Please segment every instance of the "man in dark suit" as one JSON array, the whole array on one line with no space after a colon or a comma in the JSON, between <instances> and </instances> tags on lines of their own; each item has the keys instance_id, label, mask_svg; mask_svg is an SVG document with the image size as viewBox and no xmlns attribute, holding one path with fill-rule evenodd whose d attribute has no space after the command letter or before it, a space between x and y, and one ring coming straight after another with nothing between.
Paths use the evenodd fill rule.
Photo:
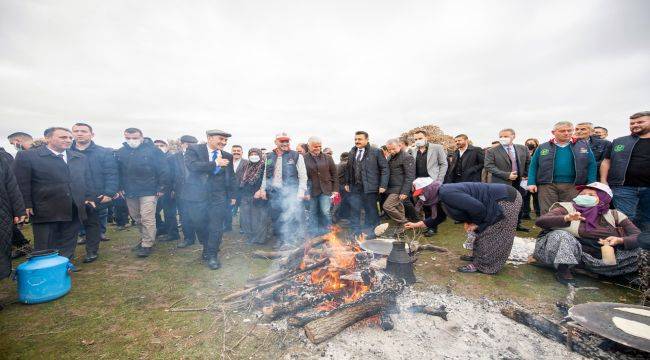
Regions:
<instances>
[{"instance_id":1,"label":"man in dark suit","mask_svg":"<svg viewBox=\"0 0 650 360\"><path fill-rule=\"evenodd\" d=\"M364 131L356 131L355 136L355 145L350 152L344 184L345 191L349 193L350 215L351 227L355 235L361 234L362 230L370 237L374 236L373 228L379 223L379 216L377 208L378 196L386 191L389 181L389 173L388 162L379 149L372 147L369 143L369 134ZM363 229L360 223L361 212L363 208L365 212L365 225Z\"/></svg>"},{"instance_id":2,"label":"man in dark suit","mask_svg":"<svg viewBox=\"0 0 650 360\"><path fill-rule=\"evenodd\" d=\"M48 145L29 150L18 152L13 167L25 204L27 215L32 219L35 250L56 249L63 256L73 259L80 223L86 219L86 207L95 208L94 200L95 196L91 190L92 179L87 158L82 154L69 150L73 140L72 133L66 128L54 127L45 130L44 135Z\"/></svg>"},{"instance_id":3,"label":"man in dark suit","mask_svg":"<svg viewBox=\"0 0 650 360\"><path fill-rule=\"evenodd\" d=\"M248 161L242 158L243 154L243 149L241 145L233 145L231 148L233 159L233 167L235 174L235 189L238 189L245 166ZM232 230L232 222L233 218L237 213L240 199L238 194L235 194L236 204L228 206L228 210L225 215L224 228L224 232L228 232Z\"/></svg>"},{"instance_id":4,"label":"man in dark suit","mask_svg":"<svg viewBox=\"0 0 650 360\"><path fill-rule=\"evenodd\" d=\"M481 175L484 164L484 149L470 145L467 135L461 134L455 137L456 149L451 159L448 169L448 173L447 182L457 183L462 182L481 182Z\"/></svg>"},{"instance_id":5,"label":"man in dark suit","mask_svg":"<svg viewBox=\"0 0 650 360\"><path fill-rule=\"evenodd\" d=\"M173 155L173 159L171 172L173 175L172 185L174 197L176 201L180 216L181 225L183 234L183 241L176 246L179 248L184 248L193 245L197 239L197 229L193 226L186 203L185 194L187 185L186 181L189 175L189 173L184 159L187 149L190 145L197 144L198 140L194 137L189 135L183 135L180 139L180 150Z\"/></svg>"},{"instance_id":6,"label":"man in dark suit","mask_svg":"<svg viewBox=\"0 0 650 360\"><path fill-rule=\"evenodd\" d=\"M489 175L489 182L503 184L511 185L520 192L523 199L527 190L521 187L522 180L527 180L530 161L530 155L526 147L517 144L513 144L515 137L515 131L512 129L504 129L499 132L499 145L489 148L486 153L485 160L485 168ZM523 205L518 218L517 231L522 231L527 232L530 230L520 225L523 214L524 208Z\"/></svg>"},{"instance_id":7,"label":"man in dark suit","mask_svg":"<svg viewBox=\"0 0 650 360\"><path fill-rule=\"evenodd\" d=\"M164 157L169 169L170 185L158 200L156 208L156 232L157 240L162 241L175 241L179 239L179 235L177 217L177 205L173 193L174 192L173 185L174 154L169 152L169 145L163 140L158 139L154 141L154 145L164 154Z\"/></svg>"},{"instance_id":8,"label":"man in dark suit","mask_svg":"<svg viewBox=\"0 0 650 360\"><path fill-rule=\"evenodd\" d=\"M232 162L233 158L230 153L223 151L230 134L220 130L209 130L206 132L207 138L207 144L202 144L189 146L185 155L185 160L189 173L186 183L185 196L188 201L188 209L192 220L196 227L199 239L203 242L203 258L210 269L215 270L220 267L218 256L219 248L222 240L224 219L228 203L235 204L235 176Z\"/></svg>"}]
</instances>

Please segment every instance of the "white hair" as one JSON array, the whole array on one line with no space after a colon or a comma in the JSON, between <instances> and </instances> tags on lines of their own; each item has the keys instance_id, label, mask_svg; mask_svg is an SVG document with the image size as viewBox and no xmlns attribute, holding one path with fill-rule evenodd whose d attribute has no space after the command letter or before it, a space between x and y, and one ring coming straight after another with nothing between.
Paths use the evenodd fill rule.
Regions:
<instances>
[{"instance_id":1,"label":"white hair","mask_svg":"<svg viewBox=\"0 0 650 360\"><path fill-rule=\"evenodd\" d=\"M390 145L392 144L399 145L400 143L399 139L397 138L392 138L386 141L386 145Z\"/></svg>"},{"instance_id":2,"label":"white hair","mask_svg":"<svg viewBox=\"0 0 650 360\"><path fill-rule=\"evenodd\" d=\"M317 143L322 144L322 142L320 138L315 136L313 136L309 138L307 142L309 143L307 144L312 144Z\"/></svg>"},{"instance_id":3,"label":"white hair","mask_svg":"<svg viewBox=\"0 0 650 360\"><path fill-rule=\"evenodd\" d=\"M558 128L565 127L569 127L573 128L573 124L571 122L567 121L562 121L558 122L554 125L553 130L557 130Z\"/></svg>"}]
</instances>

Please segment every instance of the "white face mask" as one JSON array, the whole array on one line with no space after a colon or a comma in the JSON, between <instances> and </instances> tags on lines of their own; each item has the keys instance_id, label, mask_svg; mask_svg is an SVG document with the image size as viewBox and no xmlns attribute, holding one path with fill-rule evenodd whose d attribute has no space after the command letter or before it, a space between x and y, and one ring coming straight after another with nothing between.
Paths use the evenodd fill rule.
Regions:
<instances>
[{"instance_id":1,"label":"white face mask","mask_svg":"<svg viewBox=\"0 0 650 360\"><path fill-rule=\"evenodd\" d=\"M142 141L141 139L127 139L126 142L128 146L135 149L141 145Z\"/></svg>"},{"instance_id":2,"label":"white face mask","mask_svg":"<svg viewBox=\"0 0 650 360\"><path fill-rule=\"evenodd\" d=\"M510 145L511 143L511 138L507 137L501 137L499 140L500 144L505 146L506 145Z\"/></svg>"},{"instance_id":3,"label":"white face mask","mask_svg":"<svg viewBox=\"0 0 650 360\"><path fill-rule=\"evenodd\" d=\"M421 140L416 140L414 144L417 147L422 147L426 146L426 140L424 139L419 139Z\"/></svg>"},{"instance_id":4,"label":"white face mask","mask_svg":"<svg viewBox=\"0 0 650 360\"><path fill-rule=\"evenodd\" d=\"M260 157L256 155L253 155L249 157L249 161L253 163L256 163L260 161Z\"/></svg>"}]
</instances>

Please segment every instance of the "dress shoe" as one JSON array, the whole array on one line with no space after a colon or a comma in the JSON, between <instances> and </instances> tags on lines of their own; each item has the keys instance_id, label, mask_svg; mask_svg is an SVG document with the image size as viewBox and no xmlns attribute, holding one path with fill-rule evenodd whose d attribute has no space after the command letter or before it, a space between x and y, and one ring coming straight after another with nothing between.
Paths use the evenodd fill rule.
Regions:
<instances>
[{"instance_id":1,"label":"dress shoe","mask_svg":"<svg viewBox=\"0 0 650 360\"><path fill-rule=\"evenodd\" d=\"M207 266L212 270L216 270L220 268L220 263L217 257L218 256L210 256L207 261Z\"/></svg>"},{"instance_id":2,"label":"dress shoe","mask_svg":"<svg viewBox=\"0 0 650 360\"><path fill-rule=\"evenodd\" d=\"M137 257L144 258L148 257L152 252L152 247L140 247L140 248L136 253Z\"/></svg>"},{"instance_id":3,"label":"dress shoe","mask_svg":"<svg viewBox=\"0 0 650 360\"><path fill-rule=\"evenodd\" d=\"M110 241L110 238L106 236L103 236L99 239L102 241L107 242L105 241Z\"/></svg>"},{"instance_id":4,"label":"dress shoe","mask_svg":"<svg viewBox=\"0 0 650 360\"><path fill-rule=\"evenodd\" d=\"M516 231L526 232L530 232L530 229L520 225L521 226L517 226Z\"/></svg>"},{"instance_id":5,"label":"dress shoe","mask_svg":"<svg viewBox=\"0 0 650 360\"><path fill-rule=\"evenodd\" d=\"M91 263L97 260L98 258L98 254L96 253L90 253L88 254L87 254L83 261L83 263Z\"/></svg>"},{"instance_id":6,"label":"dress shoe","mask_svg":"<svg viewBox=\"0 0 650 360\"><path fill-rule=\"evenodd\" d=\"M427 230L424 234L425 237L431 237L435 235L436 233L437 232L433 229L427 229Z\"/></svg>"},{"instance_id":7,"label":"dress shoe","mask_svg":"<svg viewBox=\"0 0 650 360\"><path fill-rule=\"evenodd\" d=\"M191 243L183 241L183 242L177 244L177 248L184 248L194 245L194 243Z\"/></svg>"},{"instance_id":8,"label":"dress shoe","mask_svg":"<svg viewBox=\"0 0 650 360\"><path fill-rule=\"evenodd\" d=\"M77 242L78 245L82 245L86 243L86 237L84 236L79 236Z\"/></svg>"}]
</instances>

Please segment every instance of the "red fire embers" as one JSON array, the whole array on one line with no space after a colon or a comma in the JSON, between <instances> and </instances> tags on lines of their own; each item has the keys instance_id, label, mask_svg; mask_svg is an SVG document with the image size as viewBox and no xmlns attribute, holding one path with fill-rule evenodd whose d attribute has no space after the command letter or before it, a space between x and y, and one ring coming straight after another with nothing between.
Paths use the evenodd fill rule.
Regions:
<instances>
[{"instance_id":1,"label":"red fire embers","mask_svg":"<svg viewBox=\"0 0 650 360\"><path fill-rule=\"evenodd\" d=\"M370 286L365 284L359 277L354 275L357 271L357 260L356 255L362 251L356 243L346 243L337 236L340 229L333 227L330 233L324 236L325 240L321 251L306 249L304 258L300 266L302 270L309 264L329 258L329 263L327 267L319 268L311 272L307 279L311 284L320 286L322 293L334 294L334 299L320 305L318 309L322 311L328 311L337 307L341 304L355 301L362 297L364 293L370 290Z\"/></svg>"}]
</instances>

